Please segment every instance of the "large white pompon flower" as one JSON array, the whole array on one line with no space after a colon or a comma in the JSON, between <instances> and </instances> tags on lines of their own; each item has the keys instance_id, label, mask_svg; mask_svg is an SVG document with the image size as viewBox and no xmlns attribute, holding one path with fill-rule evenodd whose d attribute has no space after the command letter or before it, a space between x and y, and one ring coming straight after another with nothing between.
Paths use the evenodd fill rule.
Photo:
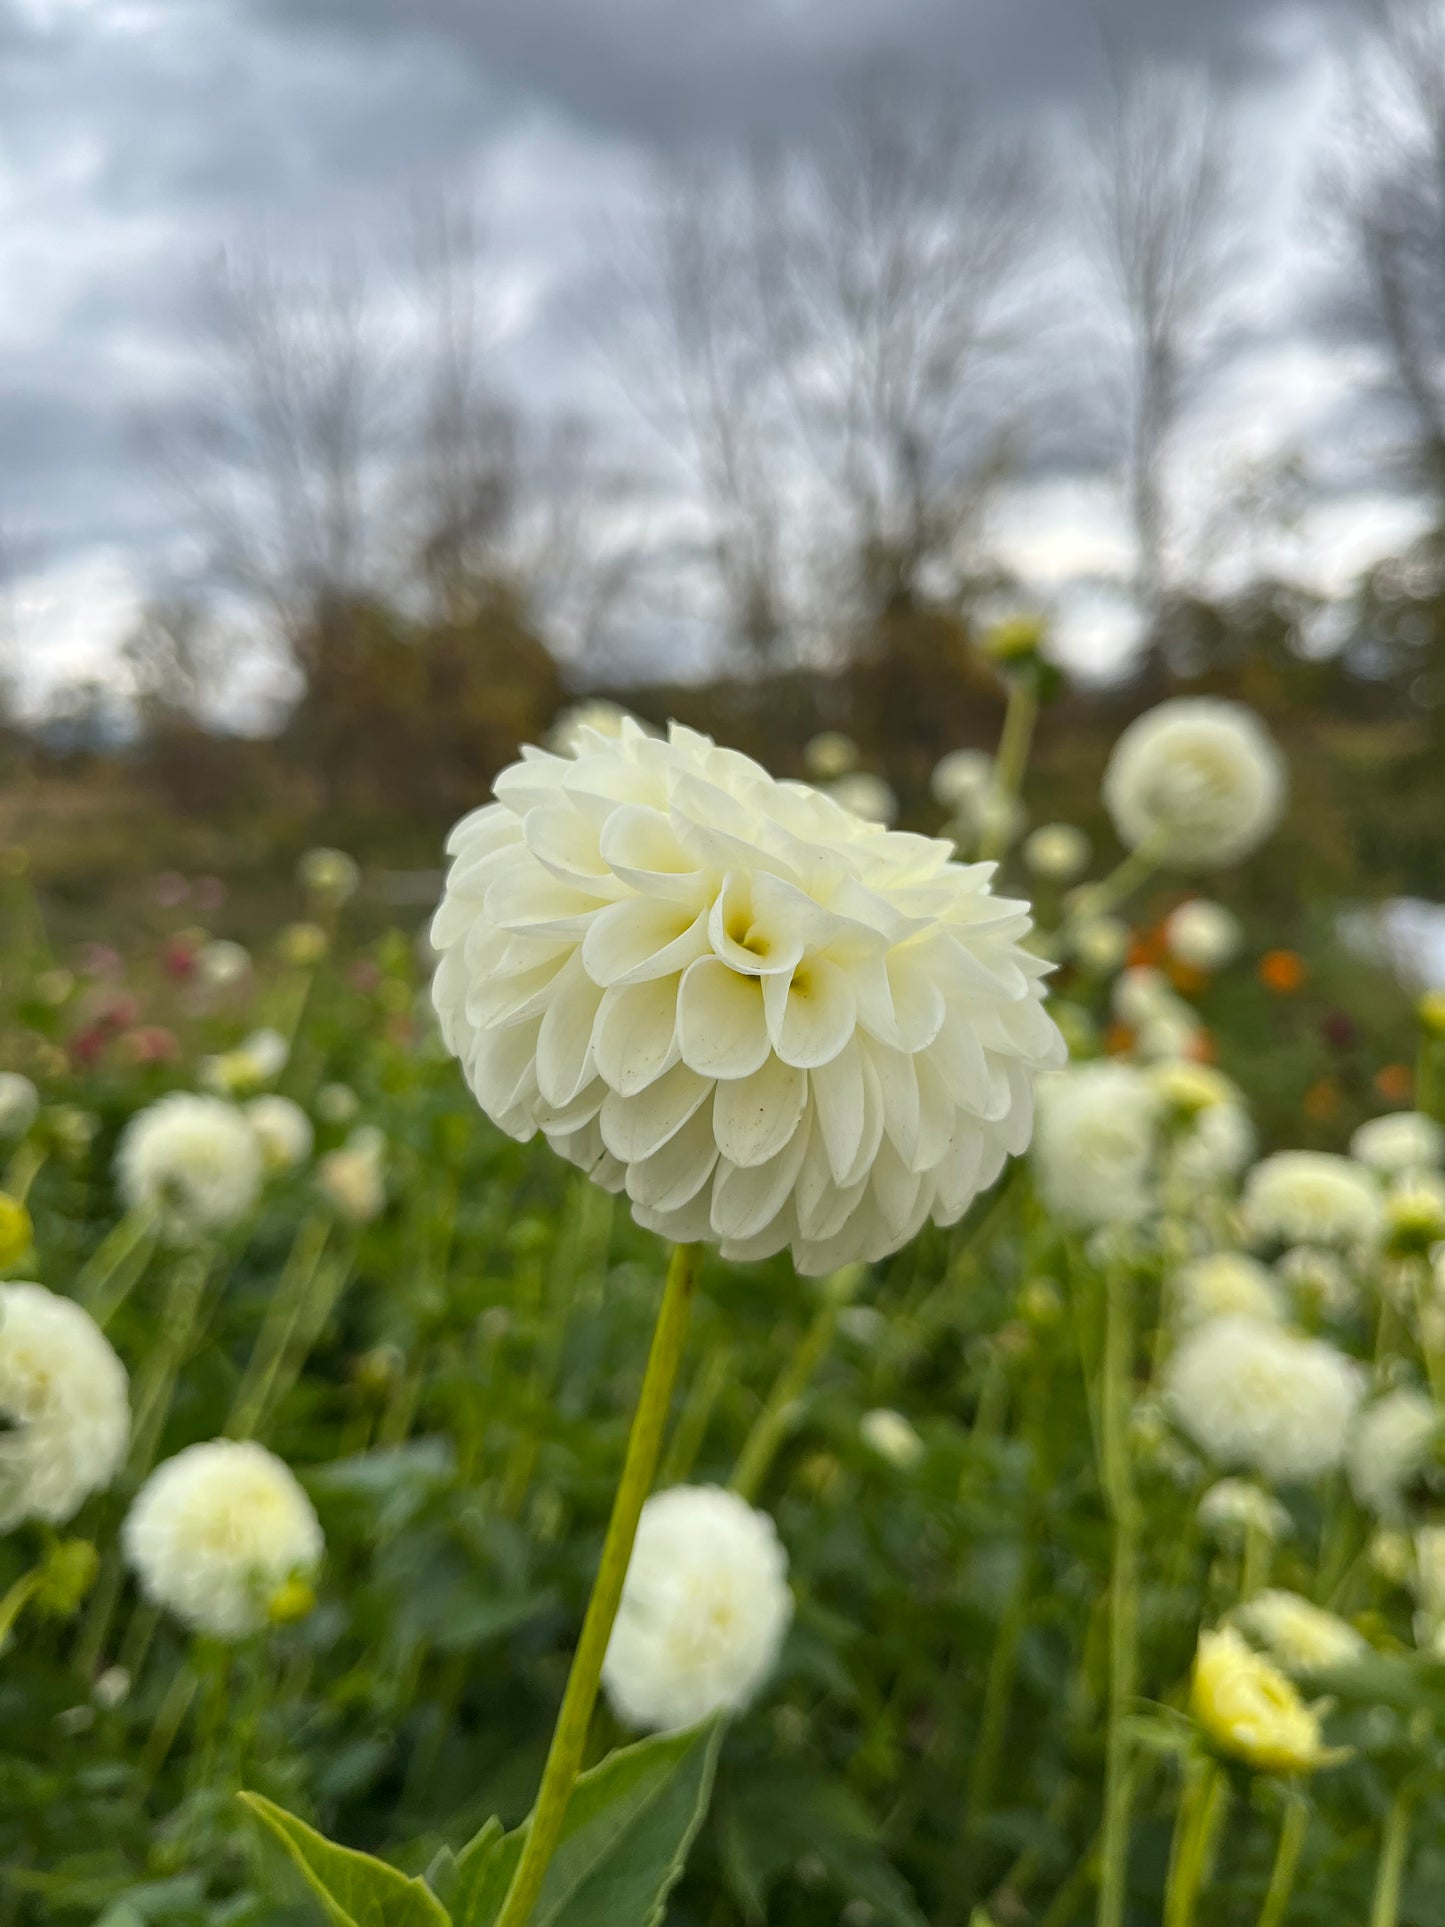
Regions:
<instances>
[{"instance_id":1,"label":"large white pompon flower","mask_svg":"<svg viewBox=\"0 0 1445 1927\"><path fill-rule=\"evenodd\" d=\"M602 1682L617 1716L637 1728L672 1730L687 1727L714 1713L738 1711L752 1700L773 1669L792 1616L793 1602L786 1580L787 1556L770 1518L731 1492L717 1487L676 1487L653 1496L644 1505L622 1598L603 1667Z\"/></svg>"},{"instance_id":2,"label":"large white pompon flower","mask_svg":"<svg viewBox=\"0 0 1445 1927\"><path fill-rule=\"evenodd\" d=\"M123 1550L145 1596L195 1630L221 1638L238 1638L264 1627L289 1582L310 1580L320 1563L325 1543L312 1503L286 1465L254 1441L218 1439L187 1448L155 1469L136 1497L123 1526Z\"/></svg>"},{"instance_id":3,"label":"large white pompon flower","mask_svg":"<svg viewBox=\"0 0 1445 1927\"><path fill-rule=\"evenodd\" d=\"M30 1517L58 1525L70 1519L88 1495L109 1485L126 1454L130 1424L126 1371L98 1326L80 1305L31 1282L0 1283L0 1506L0 1532Z\"/></svg>"},{"instance_id":4,"label":"large white pompon flower","mask_svg":"<svg viewBox=\"0 0 1445 1927\"><path fill-rule=\"evenodd\" d=\"M1284 1295L1277 1279L1269 1269L1245 1253L1222 1251L1203 1255L1185 1264L1168 1282L1173 1315L1180 1328L1192 1327L1212 1318L1234 1314L1275 1322L1282 1321L1285 1311Z\"/></svg>"},{"instance_id":5,"label":"large white pompon flower","mask_svg":"<svg viewBox=\"0 0 1445 1927\"><path fill-rule=\"evenodd\" d=\"M1135 1222L1147 1214L1154 1200L1154 1180L1162 1104L1146 1074L1133 1066L1110 1062L1096 1062L1072 1067L1039 1084L1038 1121L1031 1159L1039 1192L1047 1206L1065 1223L1083 1228Z\"/></svg>"},{"instance_id":6,"label":"large white pompon flower","mask_svg":"<svg viewBox=\"0 0 1445 1927\"><path fill-rule=\"evenodd\" d=\"M1379 1241L1384 1225L1384 1209L1378 1189L1364 1169L1343 1156L1315 1151L1282 1151L1267 1157L1251 1170L1245 1184L1242 1202L1243 1220L1251 1238L1262 1244L1303 1245L1340 1249L1371 1246Z\"/></svg>"},{"instance_id":7,"label":"large white pompon flower","mask_svg":"<svg viewBox=\"0 0 1445 1927\"><path fill-rule=\"evenodd\" d=\"M542 1130L556 1149L611 1190L626 1190L639 1223L674 1241L715 1240L730 1259L760 1259L788 1246L805 1274L881 1257L907 1242L928 1219L951 1224L1031 1136L1034 1073L1063 1062L1064 1044L1042 1004L1046 964L1021 946L1031 927L1027 905L991 894L992 865L958 865L945 842L881 830L806 785L777 782L752 761L676 724L664 741L626 724L616 738L585 732L571 758L531 750L497 779L495 801L462 820L450 837L452 865L432 934L441 958L431 987L443 1034L486 1113L517 1139Z\"/></svg>"},{"instance_id":8,"label":"large white pompon flower","mask_svg":"<svg viewBox=\"0 0 1445 1927\"><path fill-rule=\"evenodd\" d=\"M1300 1336L1271 1322L1237 1314L1207 1320L1182 1340L1166 1365L1164 1399L1175 1420L1205 1452L1222 1465L1250 1468L1277 1482L1306 1481L1332 1472L1341 1462L1350 1425L1363 1393L1363 1376L1357 1364L1323 1341Z\"/></svg>"},{"instance_id":9,"label":"large white pompon flower","mask_svg":"<svg viewBox=\"0 0 1445 1927\"><path fill-rule=\"evenodd\" d=\"M1276 826L1285 798L1285 768L1279 751L1257 716L1241 705L1213 698L1185 697L1164 702L1130 724L1114 747L1103 781L1103 798L1122 841L1131 849L1148 848L1165 862L1192 869L1222 868L1247 856Z\"/></svg>"},{"instance_id":10,"label":"large white pompon flower","mask_svg":"<svg viewBox=\"0 0 1445 1927\"><path fill-rule=\"evenodd\" d=\"M1386 1114L1367 1121L1356 1130L1350 1141L1350 1154L1357 1161L1386 1176L1398 1176L1414 1170L1445 1166L1445 1130L1432 1118L1415 1110Z\"/></svg>"},{"instance_id":11,"label":"large white pompon flower","mask_svg":"<svg viewBox=\"0 0 1445 1927\"><path fill-rule=\"evenodd\" d=\"M178 1239L229 1228L250 1213L260 1192L263 1175L262 1147L241 1109L220 1098L176 1092L135 1115L123 1132L117 1152L117 1174L122 1197L131 1210L156 1211L167 1234Z\"/></svg>"},{"instance_id":12,"label":"large white pompon flower","mask_svg":"<svg viewBox=\"0 0 1445 1927\"><path fill-rule=\"evenodd\" d=\"M1409 1489L1430 1464L1445 1428L1433 1400L1421 1390L1403 1386L1382 1396L1362 1413L1355 1428L1348 1450L1348 1471L1352 1489L1359 1504L1389 1523L1399 1523L1407 1517Z\"/></svg>"}]
</instances>

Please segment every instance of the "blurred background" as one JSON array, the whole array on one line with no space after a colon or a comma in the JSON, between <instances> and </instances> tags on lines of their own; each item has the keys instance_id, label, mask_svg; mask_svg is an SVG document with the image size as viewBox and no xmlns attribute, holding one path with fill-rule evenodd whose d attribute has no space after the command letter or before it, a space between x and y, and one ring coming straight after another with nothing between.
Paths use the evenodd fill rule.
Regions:
<instances>
[{"instance_id":1,"label":"blurred background","mask_svg":"<svg viewBox=\"0 0 1445 1927\"><path fill-rule=\"evenodd\" d=\"M240 936L296 853L321 837L357 851L382 897L426 907L442 831L568 702L601 690L655 723L677 714L793 775L818 730L845 731L917 828L940 825L927 776L945 750L996 743L1003 692L973 644L1000 617L1041 615L1064 679L1040 726L1030 814L1092 823L1102 757L1127 717L1177 686L1241 695L1283 736L1295 772L1292 822L1247 885L1274 918L1385 901L1425 975L1437 968L1445 682L1445 7L1237 0L1229 4L754 0L720 11L637 0L373 5L353 0L215 0L181 9L142 0L0 0L0 533L3 543L0 841L22 847L61 936L93 936L157 869L225 873Z\"/></svg>"}]
</instances>

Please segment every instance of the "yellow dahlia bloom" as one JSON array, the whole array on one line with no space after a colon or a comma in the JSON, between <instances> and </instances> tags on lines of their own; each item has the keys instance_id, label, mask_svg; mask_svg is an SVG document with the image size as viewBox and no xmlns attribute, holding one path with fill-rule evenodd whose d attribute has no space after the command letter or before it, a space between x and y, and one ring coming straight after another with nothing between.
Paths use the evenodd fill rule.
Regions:
<instances>
[{"instance_id":1,"label":"yellow dahlia bloom","mask_svg":"<svg viewBox=\"0 0 1445 1927\"><path fill-rule=\"evenodd\" d=\"M1190 1706L1195 1719L1213 1746L1259 1772L1282 1774L1308 1773L1338 1762L1345 1753L1324 1746L1319 1709L1306 1704L1289 1678L1271 1661L1254 1651L1236 1629L1228 1627L1201 1633L1193 1671Z\"/></svg>"},{"instance_id":2,"label":"yellow dahlia bloom","mask_svg":"<svg viewBox=\"0 0 1445 1927\"><path fill-rule=\"evenodd\" d=\"M616 738L584 733L572 758L532 750L497 779L496 800L462 820L450 838L452 868L431 936L440 956L432 991L443 1035L486 1113L519 1140L538 1132L608 1189L626 1190L639 1223L677 1241L714 1240L731 1259L758 1259L790 1246L801 1271L818 1274L897 1250L928 1220L950 1224L1030 1139L1035 1073L1063 1062L1063 1042L1043 1007L1044 962L1022 947L1031 926L1027 905L992 895L992 865L959 865L945 842L884 831L802 784L777 782L751 760L676 724L665 741L627 725Z\"/></svg>"}]
</instances>

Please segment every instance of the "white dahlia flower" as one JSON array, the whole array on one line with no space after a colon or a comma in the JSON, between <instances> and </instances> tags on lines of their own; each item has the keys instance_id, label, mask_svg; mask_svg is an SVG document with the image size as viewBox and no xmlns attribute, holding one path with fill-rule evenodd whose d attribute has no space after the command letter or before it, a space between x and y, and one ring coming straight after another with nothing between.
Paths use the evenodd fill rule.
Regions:
<instances>
[{"instance_id":1,"label":"white dahlia flower","mask_svg":"<svg viewBox=\"0 0 1445 1927\"><path fill-rule=\"evenodd\" d=\"M1175 1420L1204 1451L1221 1464L1244 1466L1278 1482L1314 1479L1334 1470L1341 1462L1350 1425L1363 1392L1363 1374L1355 1363L1324 1341L1303 1337L1265 1320L1230 1314L1207 1321L1183 1338L1169 1360L1165 1374L1165 1401Z\"/></svg>"},{"instance_id":2,"label":"white dahlia flower","mask_svg":"<svg viewBox=\"0 0 1445 1927\"><path fill-rule=\"evenodd\" d=\"M1129 849L1148 848L1166 863L1202 870L1229 865L1248 855L1276 826L1285 797L1285 768L1280 753L1258 717L1241 705L1216 699L1183 697L1166 701L1133 721L1116 743L1104 775L1103 798L1121 839Z\"/></svg>"},{"instance_id":3,"label":"white dahlia flower","mask_svg":"<svg viewBox=\"0 0 1445 1927\"><path fill-rule=\"evenodd\" d=\"M1387 1248L1396 1256L1424 1255L1445 1239L1445 1174L1433 1169L1417 1169L1394 1179L1387 1188L1384 1200L1384 1215Z\"/></svg>"},{"instance_id":4,"label":"white dahlia flower","mask_svg":"<svg viewBox=\"0 0 1445 1927\"><path fill-rule=\"evenodd\" d=\"M1103 1061L1072 1067L1040 1083L1038 1095L1038 1120L1031 1160L1040 1194L1048 1207L1064 1222L1082 1228L1136 1222L1147 1214L1154 1201L1154 1177L1159 1138L1160 1101L1144 1073L1129 1065Z\"/></svg>"},{"instance_id":5,"label":"white dahlia flower","mask_svg":"<svg viewBox=\"0 0 1445 1927\"><path fill-rule=\"evenodd\" d=\"M629 726L653 733L624 707L605 698L585 698L563 710L554 720L546 735L547 747L558 755L570 756L583 753L592 736L620 737Z\"/></svg>"},{"instance_id":6,"label":"white dahlia flower","mask_svg":"<svg viewBox=\"0 0 1445 1927\"><path fill-rule=\"evenodd\" d=\"M30 1517L55 1525L70 1519L88 1495L109 1485L121 1464L128 1445L130 1425L126 1371L96 1323L80 1305L31 1282L9 1282L0 1285L0 1532Z\"/></svg>"},{"instance_id":7,"label":"white dahlia flower","mask_svg":"<svg viewBox=\"0 0 1445 1927\"><path fill-rule=\"evenodd\" d=\"M121 1135L116 1161L119 1187L128 1209L157 1212L166 1234L177 1239L229 1228L249 1214L260 1192L263 1170L261 1147L243 1111L220 1098L175 1092L135 1115Z\"/></svg>"},{"instance_id":8,"label":"white dahlia flower","mask_svg":"<svg viewBox=\"0 0 1445 1927\"><path fill-rule=\"evenodd\" d=\"M930 789L935 801L952 812L968 815L979 809L993 785L993 759L981 749L963 748L946 753L935 766L930 779Z\"/></svg>"},{"instance_id":9,"label":"white dahlia flower","mask_svg":"<svg viewBox=\"0 0 1445 1927\"><path fill-rule=\"evenodd\" d=\"M221 1638L237 1638L260 1629L272 1618L280 1595L293 1581L309 1582L319 1566L325 1543L312 1503L286 1465L254 1441L219 1439L189 1447L159 1466L145 1482L124 1522L122 1538L126 1557L146 1598L195 1630Z\"/></svg>"},{"instance_id":10,"label":"white dahlia flower","mask_svg":"<svg viewBox=\"0 0 1445 1927\"><path fill-rule=\"evenodd\" d=\"M888 827L895 821L898 813L898 802L895 792L883 777L868 771L854 770L825 785L825 792L844 809L871 824Z\"/></svg>"},{"instance_id":11,"label":"white dahlia flower","mask_svg":"<svg viewBox=\"0 0 1445 1927\"><path fill-rule=\"evenodd\" d=\"M1042 825L1030 834L1023 845L1022 856L1027 867L1037 876L1056 883L1071 883L1083 874L1091 860L1092 846L1088 835L1079 827L1068 823L1059 822Z\"/></svg>"},{"instance_id":12,"label":"white dahlia flower","mask_svg":"<svg viewBox=\"0 0 1445 1927\"><path fill-rule=\"evenodd\" d=\"M354 896L360 884L361 874L356 860L347 853L335 848L322 846L306 851L297 864L297 878L304 890L321 904L336 908L344 904Z\"/></svg>"},{"instance_id":13,"label":"white dahlia flower","mask_svg":"<svg viewBox=\"0 0 1445 1927\"><path fill-rule=\"evenodd\" d=\"M1408 1515L1409 1488L1432 1463L1442 1433L1441 1416L1430 1396L1415 1388L1403 1387L1382 1395L1361 1414L1349 1444L1347 1462L1350 1485L1359 1504L1385 1521L1399 1522Z\"/></svg>"},{"instance_id":14,"label":"white dahlia flower","mask_svg":"<svg viewBox=\"0 0 1445 1927\"><path fill-rule=\"evenodd\" d=\"M929 1219L951 1224L1031 1135L1033 1074L1063 1061L1063 1043L1042 1005L1044 962L1020 947L1031 926L1026 905L991 894L991 866L955 864L945 843L872 827L805 785L775 782L755 763L675 724L666 742L627 728L618 739L595 736L568 761L533 750L497 780L496 801L461 821L451 836L452 869L432 934L441 956L432 989L442 1031L485 1112L517 1139L541 1129L556 1149L610 1190L626 1190L639 1223L675 1241L716 1240L730 1259L758 1259L790 1246L801 1271L818 1274L898 1249Z\"/></svg>"},{"instance_id":15,"label":"white dahlia flower","mask_svg":"<svg viewBox=\"0 0 1445 1927\"><path fill-rule=\"evenodd\" d=\"M1253 1124L1242 1104L1219 1105L1200 1112L1171 1146L1169 1154L1170 1177L1198 1189L1213 1189L1238 1176L1256 1154L1257 1142Z\"/></svg>"},{"instance_id":16,"label":"white dahlia flower","mask_svg":"<svg viewBox=\"0 0 1445 1927\"><path fill-rule=\"evenodd\" d=\"M267 1168L274 1172L290 1170L305 1162L311 1153L314 1141L314 1129L305 1112L293 1100L277 1094L264 1094L249 1101L245 1107L245 1115L260 1144Z\"/></svg>"},{"instance_id":17,"label":"white dahlia flower","mask_svg":"<svg viewBox=\"0 0 1445 1927\"><path fill-rule=\"evenodd\" d=\"M1177 1271L1169 1282L1173 1314L1180 1327L1191 1327L1212 1318L1234 1314L1275 1322L1282 1321L1285 1309L1282 1291L1272 1271L1245 1253L1221 1251L1196 1258Z\"/></svg>"},{"instance_id":18,"label":"white dahlia flower","mask_svg":"<svg viewBox=\"0 0 1445 1927\"><path fill-rule=\"evenodd\" d=\"M1374 1245L1382 1233L1384 1217L1382 1200L1368 1173L1348 1158L1329 1153L1309 1151L1282 1151L1267 1157L1248 1173L1241 1206L1249 1236L1260 1243L1345 1248Z\"/></svg>"},{"instance_id":19,"label":"white dahlia flower","mask_svg":"<svg viewBox=\"0 0 1445 1927\"><path fill-rule=\"evenodd\" d=\"M17 1072L0 1072L0 1139L23 1137L35 1122L40 1110L39 1094L30 1079Z\"/></svg>"},{"instance_id":20,"label":"white dahlia flower","mask_svg":"<svg viewBox=\"0 0 1445 1927\"><path fill-rule=\"evenodd\" d=\"M1164 928L1164 938L1169 953L1178 963L1204 972L1218 972L1232 961L1241 947L1243 935L1238 919L1222 905L1207 899L1197 898L1183 903L1168 916Z\"/></svg>"},{"instance_id":21,"label":"white dahlia flower","mask_svg":"<svg viewBox=\"0 0 1445 1927\"><path fill-rule=\"evenodd\" d=\"M859 1422L859 1434L865 1444L874 1452L902 1471L911 1468L924 1454L926 1444L906 1416L890 1408L876 1408L863 1414Z\"/></svg>"},{"instance_id":22,"label":"white dahlia flower","mask_svg":"<svg viewBox=\"0 0 1445 1927\"><path fill-rule=\"evenodd\" d=\"M1257 1533L1272 1543L1284 1539L1293 1530L1289 1511L1271 1494L1249 1480L1227 1477L1215 1482L1203 1495L1198 1505L1198 1517L1201 1524L1223 1543L1239 1547L1251 1533Z\"/></svg>"},{"instance_id":23,"label":"white dahlia flower","mask_svg":"<svg viewBox=\"0 0 1445 1927\"><path fill-rule=\"evenodd\" d=\"M739 1711L752 1700L774 1667L792 1616L793 1602L786 1580L787 1556L770 1518L724 1488L683 1486L657 1493L644 1505L618 1614L604 1663L602 1681L614 1710L629 1726L671 1730L690 1726L714 1713Z\"/></svg>"},{"instance_id":24,"label":"white dahlia flower","mask_svg":"<svg viewBox=\"0 0 1445 1927\"><path fill-rule=\"evenodd\" d=\"M1110 1001L1113 1014L1120 1022L1136 1028L1184 1006L1161 971L1151 966L1137 965L1123 971L1116 980L1111 992Z\"/></svg>"},{"instance_id":25,"label":"white dahlia flower","mask_svg":"<svg viewBox=\"0 0 1445 1927\"><path fill-rule=\"evenodd\" d=\"M810 779L818 783L823 783L842 777L858 767L861 755L857 743L843 731L825 730L812 736L804 746L803 759L805 769Z\"/></svg>"},{"instance_id":26,"label":"white dahlia flower","mask_svg":"<svg viewBox=\"0 0 1445 1927\"><path fill-rule=\"evenodd\" d=\"M1128 926L1118 918L1103 915L1086 917L1075 927L1072 940L1073 952L1084 969L1095 975L1106 975L1115 970L1123 963L1129 951L1130 937Z\"/></svg>"},{"instance_id":27,"label":"white dahlia flower","mask_svg":"<svg viewBox=\"0 0 1445 1927\"><path fill-rule=\"evenodd\" d=\"M1306 1676L1349 1663L1367 1652L1366 1640L1348 1622L1289 1590L1269 1588L1259 1591L1235 1611L1233 1618L1252 1642L1263 1646L1287 1673Z\"/></svg>"},{"instance_id":28,"label":"white dahlia flower","mask_svg":"<svg viewBox=\"0 0 1445 1927\"><path fill-rule=\"evenodd\" d=\"M1349 1147L1351 1157L1385 1176L1398 1176L1417 1169L1441 1167L1445 1162L1445 1130L1432 1118L1415 1110L1386 1114L1367 1121L1354 1132Z\"/></svg>"}]
</instances>

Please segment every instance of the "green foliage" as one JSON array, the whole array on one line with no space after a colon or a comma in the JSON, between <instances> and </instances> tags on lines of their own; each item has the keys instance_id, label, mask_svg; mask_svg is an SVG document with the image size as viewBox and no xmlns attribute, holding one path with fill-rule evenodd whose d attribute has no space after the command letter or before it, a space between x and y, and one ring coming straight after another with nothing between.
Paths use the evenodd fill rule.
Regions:
<instances>
[{"instance_id":1,"label":"green foliage","mask_svg":"<svg viewBox=\"0 0 1445 1927\"><path fill-rule=\"evenodd\" d=\"M318 1899L333 1927L447 1927L449 1915L424 1880L406 1876L374 1857L335 1845L284 1809L259 1795L244 1793L239 1796L245 1806L279 1843Z\"/></svg>"}]
</instances>

